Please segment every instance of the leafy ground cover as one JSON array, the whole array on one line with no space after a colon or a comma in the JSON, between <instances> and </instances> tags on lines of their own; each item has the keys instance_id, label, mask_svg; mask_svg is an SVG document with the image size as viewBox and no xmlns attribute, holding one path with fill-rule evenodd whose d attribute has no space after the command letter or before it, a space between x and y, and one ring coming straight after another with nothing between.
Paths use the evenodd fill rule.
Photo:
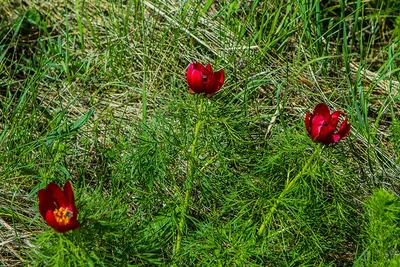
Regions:
<instances>
[{"instance_id":1,"label":"leafy ground cover","mask_svg":"<svg viewBox=\"0 0 400 267\"><path fill-rule=\"evenodd\" d=\"M0 258L4 266L299 266L400 266L400 212L398 155L400 151L399 96L399 7L395 1L255 1L97 0L55 0L49 1L3 0L0 10ZM38 192L52 182L61 185L71 180L79 215L80 228L61 234L46 225L38 210ZM352 126L348 136L336 144L320 146L310 139L304 125L305 114L321 102L346 114ZM187 93L186 68L192 62L211 63L215 70L224 69L225 82L221 90L211 98Z\"/></svg>"}]
</instances>

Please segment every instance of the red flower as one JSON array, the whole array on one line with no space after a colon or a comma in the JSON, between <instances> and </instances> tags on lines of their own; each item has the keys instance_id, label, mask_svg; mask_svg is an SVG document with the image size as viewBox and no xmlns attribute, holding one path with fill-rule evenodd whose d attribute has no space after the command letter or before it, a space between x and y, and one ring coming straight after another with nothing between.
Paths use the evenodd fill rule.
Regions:
<instances>
[{"instance_id":1,"label":"red flower","mask_svg":"<svg viewBox=\"0 0 400 267\"><path fill-rule=\"evenodd\" d=\"M310 136L314 142L319 142L324 144L328 144L335 143L347 136L350 130L351 126L348 122L347 116L340 126L339 130L335 133L339 120L340 115L345 114L341 111L336 111L331 114L327 105L323 103L319 103L314 109L313 115L308 110L305 118L305 125L308 132Z\"/></svg>"},{"instance_id":2,"label":"red flower","mask_svg":"<svg viewBox=\"0 0 400 267\"><path fill-rule=\"evenodd\" d=\"M224 82L224 69L214 73L209 63L206 67L199 63L192 63L189 64L186 76L186 79L189 86L189 92L193 94L197 93L199 94L204 93L208 98L214 94L219 91L222 86Z\"/></svg>"},{"instance_id":3,"label":"red flower","mask_svg":"<svg viewBox=\"0 0 400 267\"><path fill-rule=\"evenodd\" d=\"M78 212L75 203L74 196L71 185L69 181L67 181L64 186L64 191L57 185L53 182L47 185L48 186L44 189L39 190L38 196L39 200L39 210L41 215L47 224L52 227L55 231L60 232L66 232L70 230L73 230L79 227L79 223L77 219Z\"/></svg>"}]
</instances>

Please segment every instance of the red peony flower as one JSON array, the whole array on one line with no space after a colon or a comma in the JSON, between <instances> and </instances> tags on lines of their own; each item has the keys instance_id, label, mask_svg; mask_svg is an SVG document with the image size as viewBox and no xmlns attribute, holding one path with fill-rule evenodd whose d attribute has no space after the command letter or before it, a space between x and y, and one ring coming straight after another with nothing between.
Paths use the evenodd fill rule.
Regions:
<instances>
[{"instance_id":1,"label":"red peony flower","mask_svg":"<svg viewBox=\"0 0 400 267\"><path fill-rule=\"evenodd\" d=\"M218 71L214 73L209 63L206 67L199 63L192 63L189 64L186 76L186 79L189 86L189 92L193 94L197 93L199 94L204 93L208 97L210 97L218 91L219 91L222 86L224 82L224 70Z\"/></svg>"},{"instance_id":2,"label":"red peony flower","mask_svg":"<svg viewBox=\"0 0 400 267\"><path fill-rule=\"evenodd\" d=\"M339 130L335 133L339 120L340 115L345 114L341 111L336 111L331 114L329 109L327 105L323 103L319 103L314 109L313 115L308 110L305 118L305 125L308 132L310 136L314 142L319 142L324 144L328 144L335 143L347 136L350 130L351 126L348 122L347 116L340 126Z\"/></svg>"},{"instance_id":3,"label":"red peony flower","mask_svg":"<svg viewBox=\"0 0 400 267\"><path fill-rule=\"evenodd\" d=\"M79 227L79 223L77 219L78 212L75 203L74 196L71 185L69 181L67 181L64 186L64 191L57 185L53 182L47 185L48 186L44 189L39 190L38 194L39 202L39 210L41 215L47 224L52 227L55 231L60 232L66 232L70 230L73 230Z\"/></svg>"}]
</instances>

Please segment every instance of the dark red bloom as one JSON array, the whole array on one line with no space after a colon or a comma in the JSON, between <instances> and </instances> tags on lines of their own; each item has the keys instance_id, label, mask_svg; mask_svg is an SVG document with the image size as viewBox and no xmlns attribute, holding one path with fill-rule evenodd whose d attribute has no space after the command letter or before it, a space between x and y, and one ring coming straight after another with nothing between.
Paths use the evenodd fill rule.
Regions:
<instances>
[{"instance_id":1,"label":"dark red bloom","mask_svg":"<svg viewBox=\"0 0 400 267\"><path fill-rule=\"evenodd\" d=\"M204 93L208 98L214 94L219 91L222 86L224 82L224 70L216 71L218 72L213 72L211 65L209 64L205 67L199 63L191 63L188 67L186 77L187 82L189 86L189 92L193 94L197 93L199 94Z\"/></svg>"},{"instance_id":2,"label":"dark red bloom","mask_svg":"<svg viewBox=\"0 0 400 267\"><path fill-rule=\"evenodd\" d=\"M55 231L60 232L66 232L70 230L73 230L79 227L79 223L77 219L78 212L75 203L74 196L71 185L69 181L67 181L64 186L64 191L59 186L52 182L44 189L39 190L38 194L39 202L39 210L41 215L47 224L52 227Z\"/></svg>"},{"instance_id":3,"label":"dark red bloom","mask_svg":"<svg viewBox=\"0 0 400 267\"><path fill-rule=\"evenodd\" d=\"M335 133L339 120L340 115L345 114L341 111L336 111L331 114L329 109L327 105L323 103L319 103L314 109L313 115L308 110L305 118L305 125L308 132L310 136L314 142L319 142L324 144L328 144L335 143L347 136L350 130L351 126L348 122L347 116L340 126L339 130Z\"/></svg>"}]
</instances>

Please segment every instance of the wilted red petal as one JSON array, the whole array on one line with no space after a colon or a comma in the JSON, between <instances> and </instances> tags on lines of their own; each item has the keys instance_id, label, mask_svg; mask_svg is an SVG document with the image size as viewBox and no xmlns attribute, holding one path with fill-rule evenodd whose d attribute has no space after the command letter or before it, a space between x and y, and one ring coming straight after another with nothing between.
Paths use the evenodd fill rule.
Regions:
<instances>
[{"instance_id":1,"label":"wilted red petal","mask_svg":"<svg viewBox=\"0 0 400 267\"><path fill-rule=\"evenodd\" d=\"M328 107L325 103L319 103L314 109L313 115L322 115L324 118L325 122L329 122L330 116L330 111Z\"/></svg>"},{"instance_id":2,"label":"wilted red petal","mask_svg":"<svg viewBox=\"0 0 400 267\"><path fill-rule=\"evenodd\" d=\"M215 95L213 94L215 93L210 93L212 94L205 94L205 97L210 98Z\"/></svg>"},{"instance_id":3,"label":"wilted red petal","mask_svg":"<svg viewBox=\"0 0 400 267\"><path fill-rule=\"evenodd\" d=\"M349 133L351 129L351 124L347 124L343 133L341 133L341 137L342 139L346 137Z\"/></svg>"},{"instance_id":4,"label":"wilted red petal","mask_svg":"<svg viewBox=\"0 0 400 267\"><path fill-rule=\"evenodd\" d=\"M194 92L189 86L188 88L188 92L191 94L196 94L195 90Z\"/></svg>"}]
</instances>

